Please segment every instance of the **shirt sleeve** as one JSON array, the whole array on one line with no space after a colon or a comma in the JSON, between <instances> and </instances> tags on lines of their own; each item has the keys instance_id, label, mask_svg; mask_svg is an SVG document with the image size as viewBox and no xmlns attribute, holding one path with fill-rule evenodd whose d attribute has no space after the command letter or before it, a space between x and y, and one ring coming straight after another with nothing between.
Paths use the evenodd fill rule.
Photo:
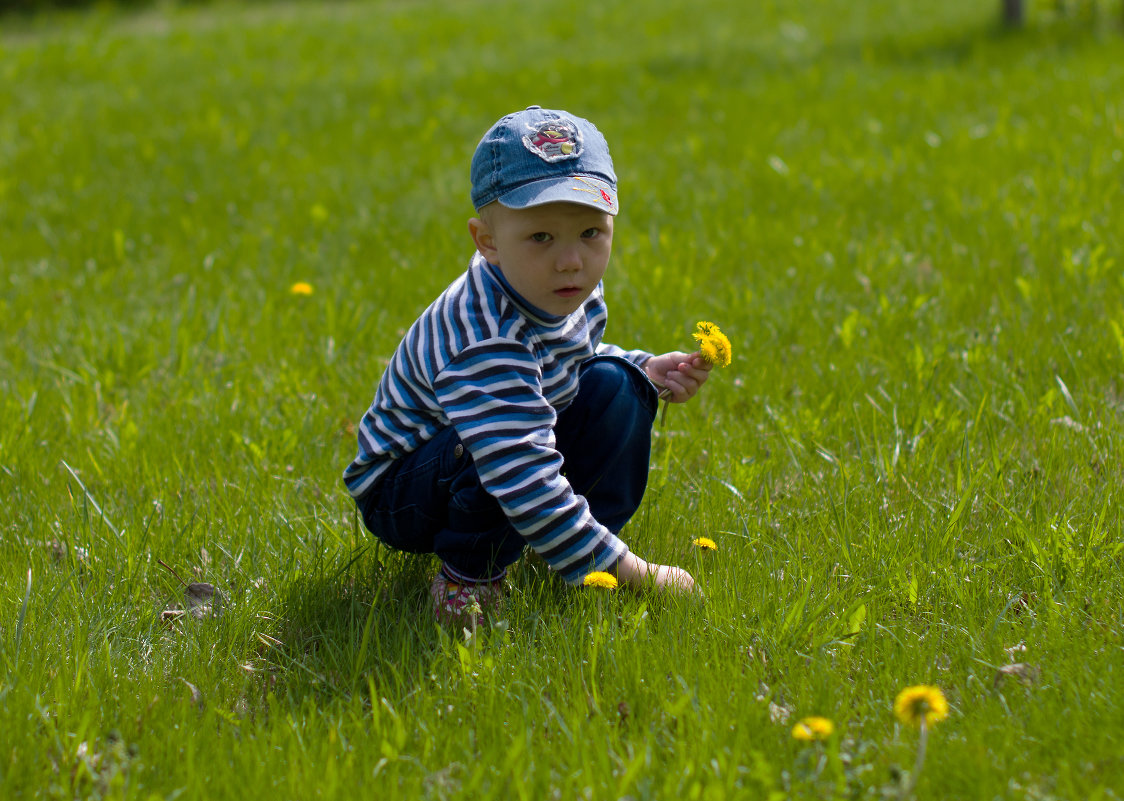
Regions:
<instances>
[{"instance_id":1,"label":"shirt sleeve","mask_svg":"<svg viewBox=\"0 0 1124 801\"><path fill-rule=\"evenodd\" d=\"M597 346L596 351L597 355L605 355L623 358L637 366L643 369L644 364L654 355L644 350L625 350L613 344L602 343Z\"/></svg>"},{"instance_id":2,"label":"shirt sleeve","mask_svg":"<svg viewBox=\"0 0 1124 801\"><path fill-rule=\"evenodd\" d=\"M576 494L561 472L563 457L555 448L554 427L558 416L542 394L539 365L525 346L515 340L490 340L467 348L441 371L433 384L436 397L473 459L484 489L496 499L514 528L543 559L569 583L579 583L590 570L607 570L629 551L624 542L594 519L584 497Z\"/></svg>"}]
</instances>

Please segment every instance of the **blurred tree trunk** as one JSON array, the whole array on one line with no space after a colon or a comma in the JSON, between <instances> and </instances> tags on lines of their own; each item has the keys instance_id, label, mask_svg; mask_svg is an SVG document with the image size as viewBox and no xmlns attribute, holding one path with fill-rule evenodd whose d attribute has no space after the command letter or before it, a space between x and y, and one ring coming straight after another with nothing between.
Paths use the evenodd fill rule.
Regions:
<instances>
[{"instance_id":1,"label":"blurred tree trunk","mask_svg":"<svg viewBox=\"0 0 1124 801\"><path fill-rule=\"evenodd\" d=\"M1024 14L1022 0L1001 0L1002 4L1002 15L1004 24L1010 27L1017 27L1022 25Z\"/></svg>"}]
</instances>

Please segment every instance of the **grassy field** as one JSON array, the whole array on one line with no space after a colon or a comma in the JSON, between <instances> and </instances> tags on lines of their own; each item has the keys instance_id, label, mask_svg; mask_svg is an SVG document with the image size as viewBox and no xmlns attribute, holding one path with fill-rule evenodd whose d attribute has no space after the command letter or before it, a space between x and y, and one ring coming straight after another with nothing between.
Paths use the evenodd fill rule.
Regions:
<instances>
[{"instance_id":1,"label":"grassy field","mask_svg":"<svg viewBox=\"0 0 1124 801\"><path fill-rule=\"evenodd\" d=\"M271 792L282 798L900 798L915 779L917 798L1110 799L1124 797L1124 468L1124 46L1118 2L1064 16L1042 3L1019 34L998 31L994 2L650 0L642 5L419 1L230 7L0 20L0 798L210 798ZM688 347L695 320L712 319L734 340L734 363L657 430L649 495L624 537L642 557L686 566L705 588L705 600L570 590L532 558L515 571L502 622L469 640L434 625L425 593L434 564L379 549L358 523L339 476L355 452L354 428L404 327L468 263L468 160L479 136L499 115L536 102L594 119L612 144L623 205L607 285L610 342L657 351ZM940 686L952 708L930 733L924 769L913 776L920 732L894 718L894 695L915 683ZM162 614L187 605L182 581L215 584L223 600L204 620ZM836 732L823 743L794 740L792 725L808 714L831 718ZM717 541L714 553L691 545L700 534Z\"/></svg>"}]
</instances>

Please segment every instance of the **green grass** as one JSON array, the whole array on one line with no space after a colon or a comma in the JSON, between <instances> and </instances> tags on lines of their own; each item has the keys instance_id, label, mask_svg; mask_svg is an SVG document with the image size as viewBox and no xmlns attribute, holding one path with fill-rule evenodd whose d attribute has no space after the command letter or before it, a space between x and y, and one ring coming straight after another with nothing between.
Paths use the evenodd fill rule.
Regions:
<instances>
[{"instance_id":1,"label":"green grass","mask_svg":"<svg viewBox=\"0 0 1124 801\"><path fill-rule=\"evenodd\" d=\"M999 32L996 3L650 1L638 6L419 0L399 3L223 6L127 16L110 12L0 21L0 797L211 798L270 788L282 798L894 798L912 767L918 734L894 721L892 699L907 684L939 684L953 709L933 732L916 794L922 798L1120 798L1124 793L1124 552L1121 505L1124 392L1124 66L1119 4L1102 3L1095 21L1034 11L1027 31ZM608 281L610 342L657 351L686 347L695 320L716 320L734 341L735 362L658 430L648 497L624 537L642 557L686 566L705 588L705 602L626 593L600 597L566 588L533 558L515 572L502 626L467 644L433 625L424 592L434 564L380 549L361 528L338 476L355 451L353 430L403 329L468 262L468 161L477 138L499 115L535 102L593 118L612 144L623 206ZM158 560L225 593L221 617L166 625L160 612L183 602L182 587ZM794 720L815 713L835 720L837 736L808 748L789 737ZM1035 683L995 682L998 667L1015 659L1039 670ZM696 535L714 537L718 553L693 550ZM312 283L312 297L290 295L293 281Z\"/></svg>"}]
</instances>

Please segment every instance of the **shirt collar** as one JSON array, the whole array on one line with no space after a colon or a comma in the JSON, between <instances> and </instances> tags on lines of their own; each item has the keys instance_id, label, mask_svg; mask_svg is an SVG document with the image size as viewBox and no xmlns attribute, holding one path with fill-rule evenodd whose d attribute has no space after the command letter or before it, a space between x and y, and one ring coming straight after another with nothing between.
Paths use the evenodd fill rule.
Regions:
<instances>
[{"instance_id":1,"label":"shirt collar","mask_svg":"<svg viewBox=\"0 0 1124 801\"><path fill-rule=\"evenodd\" d=\"M484 272L498 284L502 290L523 314L536 323L550 327L554 327L568 319L568 315L559 316L550 314L538 308L525 299L512 287L503 274L500 267L489 262L477 251L474 260L474 264L478 264Z\"/></svg>"}]
</instances>

